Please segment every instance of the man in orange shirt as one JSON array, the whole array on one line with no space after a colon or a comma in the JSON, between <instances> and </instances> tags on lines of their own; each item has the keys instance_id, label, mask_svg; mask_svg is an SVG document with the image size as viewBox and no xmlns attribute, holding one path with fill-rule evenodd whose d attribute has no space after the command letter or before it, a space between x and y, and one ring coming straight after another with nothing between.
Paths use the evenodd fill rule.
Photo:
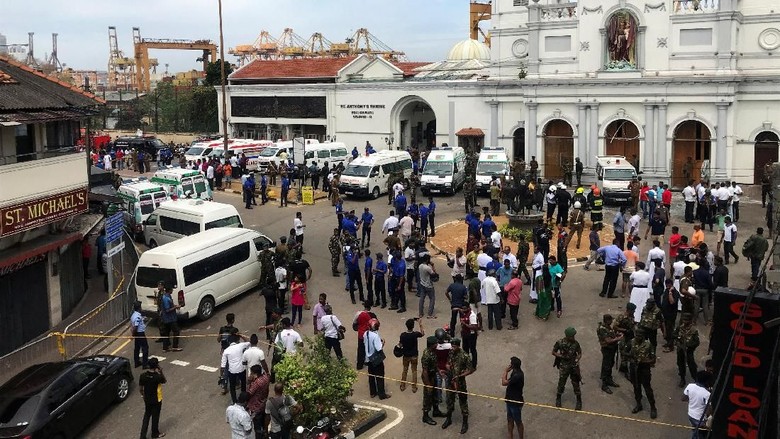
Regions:
<instances>
[{"instance_id":1,"label":"man in orange shirt","mask_svg":"<svg viewBox=\"0 0 780 439\"><path fill-rule=\"evenodd\" d=\"M625 297L627 287L630 282L630 278L631 274L635 271L635 267L636 263L639 259L639 255L634 249L633 242L629 240L626 244L626 250L623 251L626 261L622 271L622 278L621 297Z\"/></svg>"},{"instance_id":2,"label":"man in orange shirt","mask_svg":"<svg viewBox=\"0 0 780 439\"><path fill-rule=\"evenodd\" d=\"M694 231L691 238L691 247L696 248L698 248L699 244L703 242L704 242L704 233L699 224L695 224L694 227Z\"/></svg>"}]
</instances>

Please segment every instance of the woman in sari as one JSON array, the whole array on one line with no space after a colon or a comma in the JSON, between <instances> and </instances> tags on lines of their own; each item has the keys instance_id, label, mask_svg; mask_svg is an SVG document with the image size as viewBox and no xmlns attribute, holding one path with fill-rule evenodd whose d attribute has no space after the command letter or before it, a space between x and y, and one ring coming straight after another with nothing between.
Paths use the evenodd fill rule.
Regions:
<instances>
[{"instance_id":1,"label":"woman in sari","mask_svg":"<svg viewBox=\"0 0 780 439\"><path fill-rule=\"evenodd\" d=\"M552 280L549 269L549 265L545 264L538 272L539 274L535 280L537 286L538 298L536 306L535 316L539 319L543 320L547 320L551 312L552 300Z\"/></svg>"}]
</instances>

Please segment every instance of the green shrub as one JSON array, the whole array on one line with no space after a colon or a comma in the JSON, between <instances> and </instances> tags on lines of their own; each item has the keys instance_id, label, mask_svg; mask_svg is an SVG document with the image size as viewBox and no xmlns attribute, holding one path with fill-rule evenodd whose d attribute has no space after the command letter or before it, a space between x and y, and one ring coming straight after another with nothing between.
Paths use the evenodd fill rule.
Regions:
<instances>
[{"instance_id":1,"label":"green shrub","mask_svg":"<svg viewBox=\"0 0 780 439\"><path fill-rule=\"evenodd\" d=\"M503 238L508 239L515 242L519 241L519 237L524 236L529 243L532 239L532 231L524 230L509 226L508 224L503 224L498 230L501 234Z\"/></svg>"},{"instance_id":2,"label":"green shrub","mask_svg":"<svg viewBox=\"0 0 780 439\"><path fill-rule=\"evenodd\" d=\"M332 416L332 411L344 412L348 407L347 399L351 394L357 375L356 371L351 368L345 359L339 360L330 354L324 344L323 336L316 336L312 338L305 338L304 347L298 349L297 354L287 354L274 368L276 380L285 383L285 392L293 397L303 408L302 412L295 417L295 425L313 426L318 420L325 416Z\"/></svg>"}]
</instances>

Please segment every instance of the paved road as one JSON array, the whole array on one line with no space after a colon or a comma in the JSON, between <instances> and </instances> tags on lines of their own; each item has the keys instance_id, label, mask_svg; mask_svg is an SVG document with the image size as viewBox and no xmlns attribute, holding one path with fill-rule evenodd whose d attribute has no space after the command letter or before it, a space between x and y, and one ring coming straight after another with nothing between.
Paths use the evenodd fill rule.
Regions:
<instances>
[{"instance_id":1,"label":"paved road","mask_svg":"<svg viewBox=\"0 0 780 439\"><path fill-rule=\"evenodd\" d=\"M553 405L558 374L552 366L551 348L567 326L575 326L583 350L584 410L632 418L633 395L630 384L621 377L616 379L621 385L612 396L602 393L599 382L600 352L594 332L603 312L618 314L626 299L599 299L602 272L584 270L577 264L570 266L570 274L564 286L564 313L562 318L541 322L532 317L533 306L527 303L528 287L524 287L520 311L520 331L486 331L480 335L478 345L480 360L478 369L468 380L469 390L477 394L503 398L504 391L500 384L501 374L513 354L522 358L526 377L525 397L528 402ZM220 365L216 337L183 340L183 352L161 355L166 358L161 362L169 381L165 388L161 427L171 437L226 437L229 433L224 421L224 411L230 397L220 395L216 369ZM348 322L356 310L344 288L344 279L330 276L327 240L335 223L335 215L328 202L319 202L313 206L279 208L275 205L260 206L252 210L244 210L239 195L218 192L214 199L239 206L245 224L275 238L288 235L295 212L301 210L306 227L306 257L314 269L310 298L326 291L337 316ZM528 437L578 437L622 438L638 435L648 438L688 437L686 430L527 405L524 415ZM400 392L396 383L387 382L393 398L382 402L392 407L387 420L364 437L378 434L383 438L422 437L459 437L460 417L457 407L453 426L447 431L420 423L422 393ZM657 421L687 425L686 404L680 401L674 354L661 354L653 378L659 413ZM236 326L249 332L264 321L264 305L255 290L222 306L211 320L204 322L193 321L184 326L183 335L214 334L230 311L237 315ZM132 397L122 405L113 408L94 424L84 437L97 438L133 437L140 427L143 408L138 392L134 391ZM505 403L494 399L472 396L469 437L505 437ZM385 310L377 310L382 326L381 333L390 347L395 343L406 318L415 316L414 310L402 315ZM439 224L462 217L463 199L459 196L437 199ZM444 325L450 314L443 293L447 276L442 276L442 283L437 284L437 320L425 320L426 332L433 332L435 324ZM347 200L346 208L359 210L368 205L375 214L380 225L389 210L385 198L371 201ZM764 218L758 205L743 202L742 239L757 226L745 220ZM738 265L731 265L731 284L737 286L746 285L750 265L742 259ZM356 334L348 329L344 350L350 361L355 362ZM354 401L368 400L367 378L360 376L355 387ZM386 363L387 377L401 377L400 361L390 355ZM105 350L130 357L132 345L115 342ZM574 408L574 396L569 386L563 398L564 407ZM374 252L383 250L376 226L372 246ZM305 337L312 334L310 317L301 330ZM702 346L706 346L708 327L700 326ZM152 354L161 354L160 344L152 343ZM637 417L649 421L649 413L645 410ZM704 357L704 348L699 348L697 358ZM411 295L409 309L417 309ZM447 270L441 259L436 266Z\"/></svg>"}]
</instances>

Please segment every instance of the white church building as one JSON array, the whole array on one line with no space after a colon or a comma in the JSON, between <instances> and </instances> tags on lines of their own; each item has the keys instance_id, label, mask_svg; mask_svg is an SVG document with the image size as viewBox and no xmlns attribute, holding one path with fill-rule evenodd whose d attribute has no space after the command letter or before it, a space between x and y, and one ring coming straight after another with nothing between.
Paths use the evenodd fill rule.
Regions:
<instances>
[{"instance_id":1,"label":"white church building","mask_svg":"<svg viewBox=\"0 0 780 439\"><path fill-rule=\"evenodd\" d=\"M232 136L276 139L301 136L343 142L361 147L369 140L377 149L434 146L445 142L473 147L504 146L512 157L537 158L545 178L559 178L563 160L579 157L591 173L598 154L636 155L643 173L683 187L682 165L690 157L694 163L694 176L705 174L714 179L734 179L742 183L758 183L764 163L777 160L780 129L780 0L585 0L567 3L556 0L493 0L490 48L472 39L457 43L444 61L433 63L401 63L364 55L355 58L254 60L228 77L228 118Z\"/></svg>"}]
</instances>

